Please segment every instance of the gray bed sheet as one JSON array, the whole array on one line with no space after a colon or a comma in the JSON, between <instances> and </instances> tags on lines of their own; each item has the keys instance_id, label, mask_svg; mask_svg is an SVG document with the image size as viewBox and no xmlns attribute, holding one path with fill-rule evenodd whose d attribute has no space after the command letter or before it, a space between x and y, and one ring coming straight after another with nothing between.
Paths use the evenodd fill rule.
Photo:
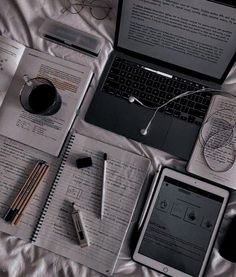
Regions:
<instances>
[{"instance_id":1,"label":"gray bed sheet","mask_svg":"<svg viewBox=\"0 0 236 277\"><path fill-rule=\"evenodd\" d=\"M117 4L116 0L111 1L112 7L109 17L103 20L99 21L90 16L89 9L84 9L80 15L67 13L62 13L64 0L0 0L0 34L15 40L29 47L75 62L80 62L88 64L93 70L95 74L75 125L75 129L81 133L118 146L149 157L152 161L154 170L160 163L178 169L183 169L186 165L184 161L179 160L168 154L143 145L86 123L83 119L87 108L92 98L94 91L107 58L113 47L113 40L114 38ZM0 277L21 277L52 276L62 277L65 276L102 276L102 275L84 266L16 238L0 232ZM100 37L102 41L102 48L98 57L94 58L44 40L39 35L38 28L46 18L51 18L72 26L81 30L87 31ZM225 260L218 254L218 245L230 220L236 213L236 194L233 192L216 242L210 258L206 273L207 277L220 276L232 277L236 275L236 265ZM114 277L133 276L137 277L146 276L144 277L164 276L131 260L129 244L132 234L131 230L135 223L135 217L116 266ZM224 85L227 90L236 96L236 67L230 73Z\"/></svg>"}]
</instances>

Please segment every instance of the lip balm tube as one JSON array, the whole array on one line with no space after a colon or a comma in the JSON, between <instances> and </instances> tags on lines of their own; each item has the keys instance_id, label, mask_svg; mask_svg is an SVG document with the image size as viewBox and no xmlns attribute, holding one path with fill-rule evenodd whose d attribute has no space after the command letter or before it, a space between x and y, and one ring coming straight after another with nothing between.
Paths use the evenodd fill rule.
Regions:
<instances>
[{"instance_id":1,"label":"lip balm tube","mask_svg":"<svg viewBox=\"0 0 236 277\"><path fill-rule=\"evenodd\" d=\"M73 208L72 213L72 218L75 228L79 242L81 248L89 246L89 242L87 234L83 221L81 212L74 207L74 203L72 204Z\"/></svg>"}]
</instances>

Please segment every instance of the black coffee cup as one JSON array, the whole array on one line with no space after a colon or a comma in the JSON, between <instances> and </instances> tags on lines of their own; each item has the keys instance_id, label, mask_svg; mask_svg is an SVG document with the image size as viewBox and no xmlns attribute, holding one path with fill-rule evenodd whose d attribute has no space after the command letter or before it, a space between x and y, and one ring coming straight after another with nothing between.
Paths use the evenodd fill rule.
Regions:
<instances>
[{"instance_id":1,"label":"black coffee cup","mask_svg":"<svg viewBox=\"0 0 236 277\"><path fill-rule=\"evenodd\" d=\"M29 79L27 75L24 76L25 83L22 88L20 94L20 101L24 109L29 112L33 114L44 115L52 115L58 112L60 108L62 103L60 94L57 91L55 87L51 81L45 78L37 77L38 78Z\"/></svg>"},{"instance_id":2,"label":"black coffee cup","mask_svg":"<svg viewBox=\"0 0 236 277\"><path fill-rule=\"evenodd\" d=\"M219 248L219 252L222 257L231 262L236 263L236 215L231 221L224 234L221 242Z\"/></svg>"}]
</instances>

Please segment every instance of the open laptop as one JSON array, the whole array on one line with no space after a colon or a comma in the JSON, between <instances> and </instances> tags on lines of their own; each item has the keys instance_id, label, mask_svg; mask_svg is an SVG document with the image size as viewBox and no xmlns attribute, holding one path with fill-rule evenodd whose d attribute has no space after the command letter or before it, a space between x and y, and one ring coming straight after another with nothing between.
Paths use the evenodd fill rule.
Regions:
<instances>
[{"instance_id":1,"label":"open laptop","mask_svg":"<svg viewBox=\"0 0 236 277\"><path fill-rule=\"evenodd\" d=\"M156 114L146 135L141 134L140 130L146 127L156 108L178 94L188 90L195 91L206 87L216 89L220 88L235 61L236 55L236 5L230 1L184 0L179 1L157 0L125 0L119 1L114 49L108 60L93 99L85 116L85 120L90 123L167 152L184 159L189 158L210 100L211 94L207 92L203 92L183 98L171 103ZM138 101L130 102L130 96L135 97Z\"/></svg>"}]
</instances>

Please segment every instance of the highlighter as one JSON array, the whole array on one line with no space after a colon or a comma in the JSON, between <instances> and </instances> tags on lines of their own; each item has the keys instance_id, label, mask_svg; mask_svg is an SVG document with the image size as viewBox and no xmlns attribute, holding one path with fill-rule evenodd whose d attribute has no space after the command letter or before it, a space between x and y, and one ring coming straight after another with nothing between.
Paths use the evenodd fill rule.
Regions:
<instances>
[{"instance_id":1,"label":"highlighter","mask_svg":"<svg viewBox=\"0 0 236 277\"><path fill-rule=\"evenodd\" d=\"M73 207L72 214L72 218L76 232L79 242L79 244L81 248L89 246L89 242L88 238L83 221L82 214L79 210L75 209L75 206L73 202L72 204L72 209Z\"/></svg>"}]
</instances>

